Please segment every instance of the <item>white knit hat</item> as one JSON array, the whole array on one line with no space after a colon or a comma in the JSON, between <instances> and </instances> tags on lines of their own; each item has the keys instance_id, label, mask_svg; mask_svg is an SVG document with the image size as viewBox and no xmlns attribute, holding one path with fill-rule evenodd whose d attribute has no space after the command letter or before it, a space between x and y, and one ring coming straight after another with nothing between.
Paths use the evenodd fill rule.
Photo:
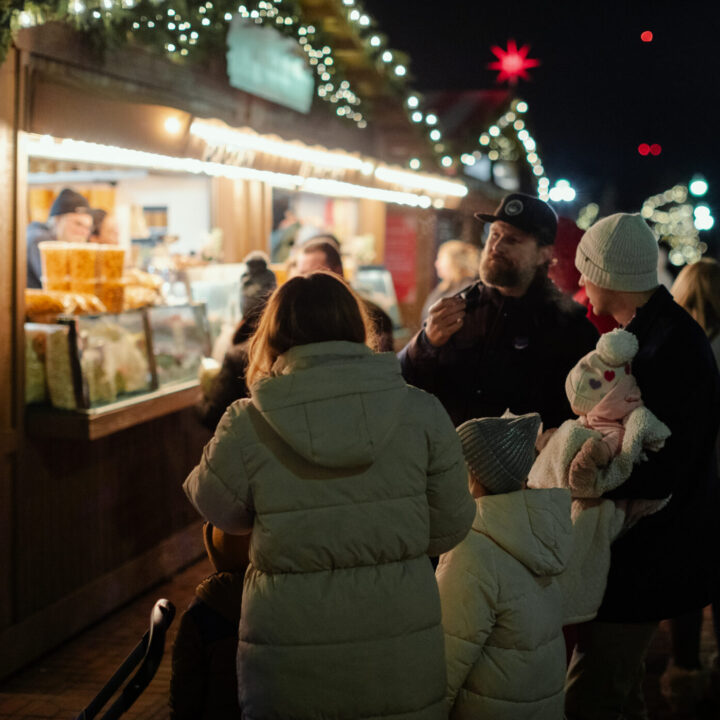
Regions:
<instances>
[{"instance_id":1,"label":"white knit hat","mask_svg":"<svg viewBox=\"0 0 720 720\"><path fill-rule=\"evenodd\" d=\"M657 276L658 248L657 240L643 218L638 214L629 214L617 213L604 218L593 225L584 233L577 248L575 262L577 269L592 283L600 287L618 291L639 292L655 288L658 284Z\"/></svg>"},{"instance_id":2,"label":"white knit hat","mask_svg":"<svg viewBox=\"0 0 720 720\"><path fill-rule=\"evenodd\" d=\"M535 444L541 421L540 414L534 413L517 416L507 413L502 417L475 418L467 421L456 429L460 437L467 466L473 477L491 494L499 494L521 490L535 459Z\"/></svg>"},{"instance_id":3,"label":"white knit hat","mask_svg":"<svg viewBox=\"0 0 720 720\"><path fill-rule=\"evenodd\" d=\"M566 379L565 390L573 412L579 415L586 415L623 378L631 373L630 363L638 352L639 344L634 334L619 328L601 336L595 349L582 358L572 369Z\"/></svg>"}]
</instances>

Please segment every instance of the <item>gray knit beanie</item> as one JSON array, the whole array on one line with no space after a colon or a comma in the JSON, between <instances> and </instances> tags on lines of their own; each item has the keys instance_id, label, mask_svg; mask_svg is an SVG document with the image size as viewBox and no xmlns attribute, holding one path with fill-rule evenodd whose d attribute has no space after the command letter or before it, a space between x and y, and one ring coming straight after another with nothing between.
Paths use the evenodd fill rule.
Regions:
<instances>
[{"instance_id":1,"label":"gray knit beanie","mask_svg":"<svg viewBox=\"0 0 720 720\"><path fill-rule=\"evenodd\" d=\"M521 490L535 459L535 444L541 421L540 415L536 413L514 416L507 413L502 417L493 417L474 419L465 422L456 429L460 437L467 467L474 478L491 494L500 494Z\"/></svg>"},{"instance_id":2,"label":"gray knit beanie","mask_svg":"<svg viewBox=\"0 0 720 720\"><path fill-rule=\"evenodd\" d=\"M575 262L577 269L593 284L606 289L631 292L646 291L657 287L658 242L646 222L639 214L629 214L617 213L604 218L593 225L584 233L577 248Z\"/></svg>"}]
</instances>

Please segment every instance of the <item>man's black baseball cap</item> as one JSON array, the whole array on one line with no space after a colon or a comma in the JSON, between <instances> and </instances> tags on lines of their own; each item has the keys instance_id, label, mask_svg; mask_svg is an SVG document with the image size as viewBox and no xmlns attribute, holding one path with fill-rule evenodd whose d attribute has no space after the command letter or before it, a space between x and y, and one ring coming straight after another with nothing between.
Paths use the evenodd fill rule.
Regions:
<instances>
[{"instance_id":1,"label":"man's black baseball cap","mask_svg":"<svg viewBox=\"0 0 720 720\"><path fill-rule=\"evenodd\" d=\"M503 221L534 236L540 245L549 245L554 244L558 221L555 211L545 202L536 197L520 193L513 193L506 196L501 202L494 214L477 213L473 216L482 222Z\"/></svg>"}]
</instances>

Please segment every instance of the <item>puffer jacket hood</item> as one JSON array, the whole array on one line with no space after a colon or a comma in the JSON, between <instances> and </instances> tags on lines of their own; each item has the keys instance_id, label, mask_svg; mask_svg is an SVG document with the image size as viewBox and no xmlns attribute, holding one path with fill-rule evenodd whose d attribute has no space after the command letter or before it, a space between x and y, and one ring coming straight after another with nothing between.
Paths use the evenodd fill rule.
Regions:
<instances>
[{"instance_id":1,"label":"puffer jacket hood","mask_svg":"<svg viewBox=\"0 0 720 720\"><path fill-rule=\"evenodd\" d=\"M553 576L562 573L568 563L572 549L571 497L569 491L562 489L541 490L527 490L497 495L487 495L478 499L476 516L473 525L473 530L485 534L527 568L533 574L540 577ZM518 504L524 505L525 512L519 511Z\"/></svg>"},{"instance_id":2,"label":"puffer jacket hood","mask_svg":"<svg viewBox=\"0 0 720 720\"><path fill-rule=\"evenodd\" d=\"M323 467L333 468L363 466L373 463L396 427L407 391L396 356L391 353L374 354L367 346L357 343L338 341L296 346L278 358L273 368L273 376L260 381L250 390L253 403L265 419L290 447L304 458Z\"/></svg>"}]
</instances>

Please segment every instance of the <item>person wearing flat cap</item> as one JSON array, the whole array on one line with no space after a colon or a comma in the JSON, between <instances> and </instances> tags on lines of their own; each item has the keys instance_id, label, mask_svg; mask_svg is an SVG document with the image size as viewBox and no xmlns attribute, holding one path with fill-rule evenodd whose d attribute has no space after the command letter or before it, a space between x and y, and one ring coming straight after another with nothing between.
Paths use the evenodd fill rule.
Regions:
<instances>
[{"instance_id":1,"label":"person wearing flat cap","mask_svg":"<svg viewBox=\"0 0 720 720\"><path fill-rule=\"evenodd\" d=\"M33 222L28 225L26 237L27 265L27 288L42 288L41 279L42 271L40 253L38 246L40 242L57 240L68 242L87 242L93 227L93 219L88 201L79 193L69 188L64 188L55 199L51 207L47 223Z\"/></svg>"},{"instance_id":2,"label":"person wearing flat cap","mask_svg":"<svg viewBox=\"0 0 720 720\"><path fill-rule=\"evenodd\" d=\"M507 407L515 413L539 412L545 428L556 427L573 415L564 392L565 377L578 360L593 349L597 340L597 332L586 318L584 309L562 294L548 278L558 220L552 208L539 198L514 192L504 198L494 213L478 213L474 217L490 226L481 258L480 280L454 296L441 299L431 307L424 326L398 355L406 382L436 394L456 425L475 417L500 416Z\"/></svg>"},{"instance_id":3,"label":"person wearing flat cap","mask_svg":"<svg viewBox=\"0 0 720 720\"><path fill-rule=\"evenodd\" d=\"M644 402L671 433L664 446L633 467L628 480L603 496L615 500L643 498L666 501L663 508L633 525L612 544L607 586L595 621L578 626L576 649L569 666L566 687L566 717L570 720L601 720L622 717L646 717L642 692L645 654L660 620L671 618L689 623L718 593L718 549L720 545L720 502L714 448L720 417L720 379L709 341L700 325L673 298L657 278L658 241L640 214L618 213L599 220L585 232L576 250L575 263L596 315L610 315L638 340L638 348L631 365Z\"/></svg>"},{"instance_id":4,"label":"person wearing flat cap","mask_svg":"<svg viewBox=\"0 0 720 720\"><path fill-rule=\"evenodd\" d=\"M470 533L461 543L441 557L436 575L440 594L447 670L446 709L454 720L489 718L495 720L562 719L566 660L562 626L569 608L561 578L566 572L573 551L573 529L570 512L571 495L567 489L525 490L526 480L535 457L535 442L540 424L539 414L533 413L515 417L469 419L457 429L463 449L471 491L476 500L476 513Z\"/></svg>"}]
</instances>

